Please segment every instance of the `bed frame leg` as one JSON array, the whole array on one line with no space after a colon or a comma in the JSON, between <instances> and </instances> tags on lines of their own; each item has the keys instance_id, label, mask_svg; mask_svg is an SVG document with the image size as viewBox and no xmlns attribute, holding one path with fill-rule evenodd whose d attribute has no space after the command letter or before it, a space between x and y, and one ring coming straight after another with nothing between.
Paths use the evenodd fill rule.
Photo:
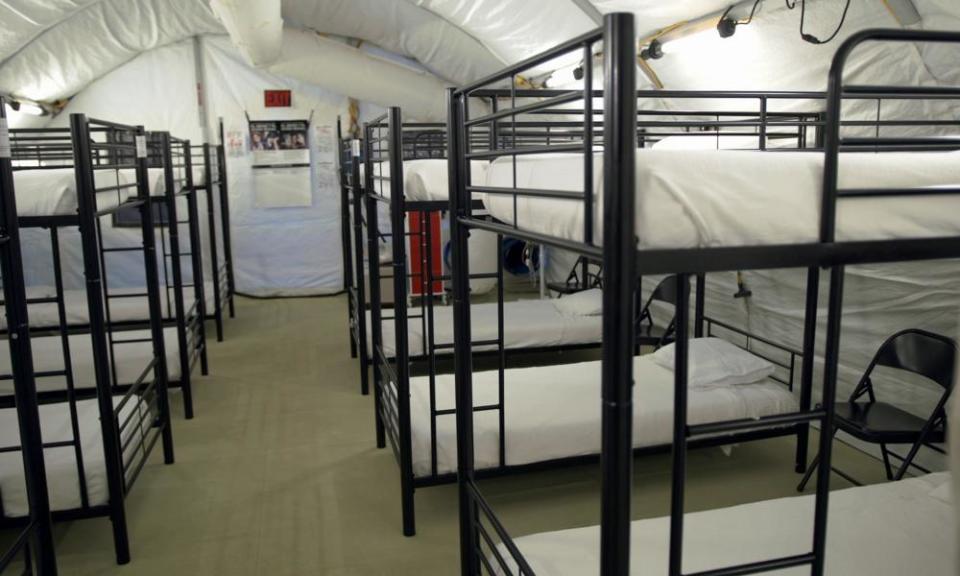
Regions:
<instances>
[{"instance_id":1,"label":"bed frame leg","mask_svg":"<svg viewBox=\"0 0 960 576\"><path fill-rule=\"evenodd\" d=\"M403 483L409 485L404 487L402 497L402 511L403 533L405 537L411 537L416 535L414 496L414 491L412 478L408 478Z\"/></svg>"}]
</instances>

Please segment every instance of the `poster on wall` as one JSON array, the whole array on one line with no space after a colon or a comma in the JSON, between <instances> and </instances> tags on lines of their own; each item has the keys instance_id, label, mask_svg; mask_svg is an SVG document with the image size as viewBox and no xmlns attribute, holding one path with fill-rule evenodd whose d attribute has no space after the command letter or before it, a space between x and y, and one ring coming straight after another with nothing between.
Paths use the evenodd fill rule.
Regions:
<instances>
[{"instance_id":1,"label":"poster on wall","mask_svg":"<svg viewBox=\"0 0 960 576\"><path fill-rule=\"evenodd\" d=\"M249 121L250 139L250 149L254 156L254 166L275 168L284 167L309 167L308 131L309 127L309 121L296 121L285 120L281 121Z\"/></svg>"},{"instance_id":2,"label":"poster on wall","mask_svg":"<svg viewBox=\"0 0 960 576\"><path fill-rule=\"evenodd\" d=\"M311 187L310 160L311 154L308 135L310 122L306 120L255 121L249 120L250 150L253 155L253 181L255 193L255 205L259 208L282 208L309 207L314 202Z\"/></svg>"},{"instance_id":3,"label":"poster on wall","mask_svg":"<svg viewBox=\"0 0 960 576\"><path fill-rule=\"evenodd\" d=\"M227 155L232 158L242 157L245 153L245 133L241 130L228 130L225 135Z\"/></svg>"}]
</instances>

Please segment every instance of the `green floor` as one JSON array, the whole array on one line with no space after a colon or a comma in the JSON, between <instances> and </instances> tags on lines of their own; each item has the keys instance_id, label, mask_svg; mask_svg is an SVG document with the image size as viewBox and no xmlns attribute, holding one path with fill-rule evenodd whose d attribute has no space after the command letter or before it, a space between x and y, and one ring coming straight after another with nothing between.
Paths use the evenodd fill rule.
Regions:
<instances>
[{"instance_id":1,"label":"green floor","mask_svg":"<svg viewBox=\"0 0 960 576\"><path fill-rule=\"evenodd\" d=\"M306 575L455 575L458 556L456 494L453 486L426 488L417 492L418 536L405 539L400 532L398 472L391 451L374 448L372 398L360 396L357 362L349 357L344 296L329 298L255 301L240 299L236 319L228 321L226 343L210 343L211 376L195 381L196 419L183 421L179 394L174 394L176 465L164 466L157 459L143 471L127 501L133 561L125 567L115 566L109 521L103 518L57 525L56 544L62 575ZM692 452L689 469L688 509L696 510L794 494L793 441L785 438L736 447L729 457L717 448ZM597 467L584 467L485 481L486 493L508 529L515 535L597 523L599 508ZM669 501L669 456L636 459L634 516L643 517L666 514ZM836 458L843 467L866 480L880 480L879 463L842 445Z\"/></svg>"}]
</instances>

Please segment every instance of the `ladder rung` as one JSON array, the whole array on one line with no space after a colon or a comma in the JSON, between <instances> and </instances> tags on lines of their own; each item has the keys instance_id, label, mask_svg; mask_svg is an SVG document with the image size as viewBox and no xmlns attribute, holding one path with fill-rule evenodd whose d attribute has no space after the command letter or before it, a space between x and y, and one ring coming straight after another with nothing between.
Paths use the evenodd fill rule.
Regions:
<instances>
[{"instance_id":1,"label":"ladder rung","mask_svg":"<svg viewBox=\"0 0 960 576\"><path fill-rule=\"evenodd\" d=\"M686 576L740 576L805 565L814 562L815 556L812 552L805 554L761 561L711 570L703 571L685 575Z\"/></svg>"},{"instance_id":2,"label":"ladder rung","mask_svg":"<svg viewBox=\"0 0 960 576\"><path fill-rule=\"evenodd\" d=\"M43 297L41 298L29 298L25 301L28 305L39 304L50 304L58 302L58 298L54 297Z\"/></svg>"},{"instance_id":3,"label":"ladder rung","mask_svg":"<svg viewBox=\"0 0 960 576\"><path fill-rule=\"evenodd\" d=\"M935 146L949 144L960 146L960 138L952 137L848 137L840 139L839 144L843 146L868 147L879 146L902 145L918 146L923 145L931 145Z\"/></svg>"},{"instance_id":4,"label":"ladder rung","mask_svg":"<svg viewBox=\"0 0 960 576\"><path fill-rule=\"evenodd\" d=\"M105 253L112 252L123 252L140 251L144 250L142 246L138 246L136 247L119 247L105 248L101 248L101 251Z\"/></svg>"},{"instance_id":5,"label":"ladder rung","mask_svg":"<svg viewBox=\"0 0 960 576\"><path fill-rule=\"evenodd\" d=\"M485 411L493 411L498 410L501 408L500 404L492 404L488 405L475 406L473 409L474 412ZM452 409L447 409L439 410L435 411L435 415L439 416L444 415L450 415L456 413L456 408Z\"/></svg>"},{"instance_id":6,"label":"ladder rung","mask_svg":"<svg viewBox=\"0 0 960 576\"><path fill-rule=\"evenodd\" d=\"M105 296L108 298L137 298L148 297L150 293L131 293L109 294L109 293Z\"/></svg>"},{"instance_id":7,"label":"ladder rung","mask_svg":"<svg viewBox=\"0 0 960 576\"><path fill-rule=\"evenodd\" d=\"M112 344L126 344L143 343L152 342L152 338L141 338L139 339L130 339L118 340L114 339Z\"/></svg>"},{"instance_id":8,"label":"ladder rung","mask_svg":"<svg viewBox=\"0 0 960 576\"><path fill-rule=\"evenodd\" d=\"M500 345L500 339L495 339L493 340L483 340L471 342L471 346L485 346ZM450 349L455 347L455 343L449 342L451 343L439 343L434 345L434 349Z\"/></svg>"},{"instance_id":9,"label":"ladder rung","mask_svg":"<svg viewBox=\"0 0 960 576\"><path fill-rule=\"evenodd\" d=\"M899 86L895 87L885 86L863 85L849 85L842 88L845 94L873 94L889 96L898 95L956 96L960 97L960 87L946 86Z\"/></svg>"},{"instance_id":10,"label":"ladder rung","mask_svg":"<svg viewBox=\"0 0 960 576\"><path fill-rule=\"evenodd\" d=\"M953 195L960 194L960 187L943 186L943 187L901 188L883 188L875 189L871 188L859 189L846 189L837 191L838 197L872 197L895 196L922 196L945 195Z\"/></svg>"},{"instance_id":11,"label":"ladder rung","mask_svg":"<svg viewBox=\"0 0 960 576\"><path fill-rule=\"evenodd\" d=\"M750 418L687 426L687 437L737 432L760 428L773 428L821 420L825 415L825 410L819 409L810 411L768 416L759 418Z\"/></svg>"},{"instance_id":12,"label":"ladder rung","mask_svg":"<svg viewBox=\"0 0 960 576\"><path fill-rule=\"evenodd\" d=\"M64 370L60 370L56 371L35 371L33 374L35 378L44 378L66 376L67 372ZM0 381L8 381L13 379L13 374L2 374L0 377Z\"/></svg>"}]
</instances>

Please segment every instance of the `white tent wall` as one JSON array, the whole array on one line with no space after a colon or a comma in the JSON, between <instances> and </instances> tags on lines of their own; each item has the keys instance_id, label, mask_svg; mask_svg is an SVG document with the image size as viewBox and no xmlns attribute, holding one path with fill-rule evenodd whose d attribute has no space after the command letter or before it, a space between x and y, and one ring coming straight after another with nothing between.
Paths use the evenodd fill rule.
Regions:
<instances>
[{"instance_id":1,"label":"white tent wall","mask_svg":"<svg viewBox=\"0 0 960 576\"><path fill-rule=\"evenodd\" d=\"M321 133L330 140L322 144L314 139L311 145L314 170L310 174L312 195L311 206L303 208L257 208L251 158L246 144L239 156L228 157L234 261L238 291L261 295L329 294L342 288L342 273L339 246L339 191L335 160L335 118L346 113L346 99L317 87L249 68L225 36L204 38L203 45L208 80L207 93L211 122L222 116L226 130L248 135L245 112L252 120L306 119L313 115L311 137ZM148 130L163 130L198 143L203 141L197 98L197 83L192 40L188 40L146 52L89 85L50 123L65 126L71 112L78 112L114 121L145 125ZM41 231L28 231L24 239L26 271L29 284L52 284L48 239ZM108 265L115 286L142 284L142 266L133 255L125 259L114 258ZM64 262L69 286L82 287L79 241L64 241ZM270 88L292 89L294 107L289 109L263 109L263 90ZM269 179L257 183L262 186L283 186L284 178L272 183ZM134 230L113 230L112 234L135 235Z\"/></svg>"}]
</instances>

